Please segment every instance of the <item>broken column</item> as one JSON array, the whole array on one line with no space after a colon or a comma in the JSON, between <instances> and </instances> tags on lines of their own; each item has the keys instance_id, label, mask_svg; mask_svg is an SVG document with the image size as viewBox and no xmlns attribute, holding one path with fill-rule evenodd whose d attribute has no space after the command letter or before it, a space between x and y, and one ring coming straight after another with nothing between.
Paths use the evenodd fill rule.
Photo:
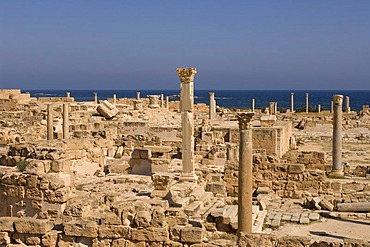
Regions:
<instances>
[{"instance_id":1,"label":"broken column","mask_svg":"<svg viewBox=\"0 0 370 247\"><path fill-rule=\"evenodd\" d=\"M141 100L133 100L133 104L134 110L142 110L143 108L143 101Z\"/></svg>"},{"instance_id":2,"label":"broken column","mask_svg":"<svg viewBox=\"0 0 370 247\"><path fill-rule=\"evenodd\" d=\"M98 103L98 99L97 92L95 92L93 93L94 97L94 103L97 104Z\"/></svg>"},{"instance_id":3,"label":"broken column","mask_svg":"<svg viewBox=\"0 0 370 247\"><path fill-rule=\"evenodd\" d=\"M116 94L113 94L113 104L116 104L117 98L116 99Z\"/></svg>"},{"instance_id":4,"label":"broken column","mask_svg":"<svg viewBox=\"0 0 370 247\"><path fill-rule=\"evenodd\" d=\"M277 113L277 102L270 102L269 105L269 111L270 115L276 115Z\"/></svg>"},{"instance_id":5,"label":"broken column","mask_svg":"<svg viewBox=\"0 0 370 247\"><path fill-rule=\"evenodd\" d=\"M66 92L66 97L69 98L70 98L70 92Z\"/></svg>"},{"instance_id":6,"label":"broken column","mask_svg":"<svg viewBox=\"0 0 370 247\"><path fill-rule=\"evenodd\" d=\"M238 232L248 233L252 233L252 196L253 188L252 183L253 179L252 166L253 157L252 152L252 128L251 121L254 113L240 113L238 116L240 134L239 153L239 161L238 184Z\"/></svg>"},{"instance_id":7,"label":"broken column","mask_svg":"<svg viewBox=\"0 0 370 247\"><path fill-rule=\"evenodd\" d=\"M252 107L251 108L252 112L255 112L255 100L253 97L252 102Z\"/></svg>"},{"instance_id":8,"label":"broken column","mask_svg":"<svg viewBox=\"0 0 370 247\"><path fill-rule=\"evenodd\" d=\"M330 113L333 113L334 104L333 101L331 101L330 106Z\"/></svg>"},{"instance_id":9,"label":"broken column","mask_svg":"<svg viewBox=\"0 0 370 247\"><path fill-rule=\"evenodd\" d=\"M319 103L317 107L318 113L321 113L321 105Z\"/></svg>"},{"instance_id":10,"label":"broken column","mask_svg":"<svg viewBox=\"0 0 370 247\"><path fill-rule=\"evenodd\" d=\"M209 119L212 120L215 118L216 111L215 100L214 92L209 92Z\"/></svg>"},{"instance_id":11,"label":"broken column","mask_svg":"<svg viewBox=\"0 0 370 247\"><path fill-rule=\"evenodd\" d=\"M290 106L291 106L290 109L291 113L295 112L294 111L294 94L292 91L290 99L291 102L289 103L291 103Z\"/></svg>"},{"instance_id":12,"label":"broken column","mask_svg":"<svg viewBox=\"0 0 370 247\"><path fill-rule=\"evenodd\" d=\"M334 105L333 120L333 142L332 153L333 157L332 170L330 174L330 176L335 177L343 177L344 175L342 165L342 111L343 95L334 95L333 98Z\"/></svg>"},{"instance_id":13,"label":"broken column","mask_svg":"<svg viewBox=\"0 0 370 247\"><path fill-rule=\"evenodd\" d=\"M350 113L350 101L349 96L345 96L346 103L345 110L346 113Z\"/></svg>"},{"instance_id":14,"label":"broken column","mask_svg":"<svg viewBox=\"0 0 370 247\"><path fill-rule=\"evenodd\" d=\"M64 103L63 106L63 139L69 139L69 108L68 103Z\"/></svg>"},{"instance_id":15,"label":"broken column","mask_svg":"<svg viewBox=\"0 0 370 247\"><path fill-rule=\"evenodd\" d=\"M193 107L194 91L193 87L194 77L197 72L195 68L178 68L177 71L181 83L180 100L180 107L182 122L182 172L180 180L187 181L196 181L197 177L194 171L194 132Z\"/></svg>"},{"instance_id":16,"label":"broken column","mask_svg":"<svg viewBox=\"0 0 370 247\"><path fill-rule=\"evenodd\" d=\"M105 100L100 104L98 105L97 110L98 113L103 116L107 119L111 119L118 114L119 111L118 110L114 105L110 103L106 100Z\"/></svg>"},{"instance_id":17,"label":"broken column","mask_svg":"<svg viewBox=\"0 0 370 247\"><path fill-rule=\"evenodd\" d=\"M164 94L161 94L160 97L160 107L163 108L164 108Z\"/></svg>"},{"instance_id":18,"label":"broken column","mask_svg":"<svg viewBox=\"0 0 370 247\"><path fill-rule=\"evenodd\" d=\"M151 108L160 108L159 101L160 96L158 95L148 95L149 100L149 104L148 107Z\"/></svg>"},{"instance_id":19,"label":"broken column","mask_svg":"<svg viewBox=\"0 0 370 247\"><path fill-rule=\"evenodd\" d=\"M309 102L308 104L309 100L308 95L310 94L306 93L306 102L305 100L306 104L305 102L306 108L305 106L306 112L307 114L309 111Z\"/></svg>"},{"instance_id":20,"label":"broken column","mask_svg":"<svg viewBox=\"0 0 370 247\"><path fill-rule=\"evenodd\" d=\"M52 140L53 138L53 108L52 104L48 104L47 107L47 140Z\"/></svg>"},{"instance_id":21,"label":"broken column","mask_svg":"<svg viewBox=\"0 0 370 247\"><path fill-rule=\"evenodd\" d=\"M169 109L169 96L166 96L165 101L165 107L168 111Z\"/></svg>"},{"instance_id":22,"label":"broken column","mask_svg":"<svg viewBox=\"0 0 370 247\"><path fill-rule=\"evenodd\" d=\"M136 100L140 100L140 92L138 90L136 93Z\"/></svg>"}]
</instances>

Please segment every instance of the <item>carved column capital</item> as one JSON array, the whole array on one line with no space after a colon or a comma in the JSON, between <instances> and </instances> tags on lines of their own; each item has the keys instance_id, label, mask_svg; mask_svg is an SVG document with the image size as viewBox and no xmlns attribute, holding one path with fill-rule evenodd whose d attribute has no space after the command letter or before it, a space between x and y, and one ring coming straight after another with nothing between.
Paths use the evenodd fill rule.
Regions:
<instances>
[{"instance_id":1,"label":"carved column capital","mask_svg":"<svg viewBox=\"0 0 370 247\"><path fill-rule=\"evenodd\" d=\"M177 72L181 83L189 83L194 81L194 77L196 73L197 73L196 68L177 68Z\"/></svg>"},{"instance_id":2,"label":"carved column capital","mask_svg":"<svg viewBox=\"0 0 370 247\"><path fill-rule=\"evenodd\" d=\"M251 121L254 115L254 113L239 113L237 117L239 124L239 130L243 130L250 129L251 127Z\"/></svg>"},{"instance_id":3,"label":"carved column capital","mask_svg":"<svg viewBox=\"0 0 370 247\"><path fill-rule=\"evenodd\" d=\"M334 105L338 105L341 106L343 102L343 95L333 95L333 99Z\"/></svg>"}]
</instances>

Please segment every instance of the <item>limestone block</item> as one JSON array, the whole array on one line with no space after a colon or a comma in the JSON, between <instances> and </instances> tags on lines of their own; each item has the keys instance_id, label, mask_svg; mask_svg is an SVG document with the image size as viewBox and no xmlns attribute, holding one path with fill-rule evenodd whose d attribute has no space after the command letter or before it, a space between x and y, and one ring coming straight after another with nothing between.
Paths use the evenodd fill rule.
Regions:
<instances>
[{"instance_id":1,"label":"limestone block","mask_svg":"<svg viewBox=\"0 0 370 247\"><path fill-rule=\"evenodd\" d=\"M55 191L49 190L47 190L44 192L45 200L51 202L63 203L67 201L69 197L70 193L70 189L66 187L59 189Z\"/></svg>"},{"instance_id":2,"label":"limestone block","mask_svg":"<svg viewBox=\"0 0 370 247\"><path fill-rule=\"evenodd\" d=\"M206 191L207 191L211 192L215 194L219 194L224 195L226 193L225 188L225 187L224 183L208 183L206 186Z\"/></svg>"},{"instance_id":3,"label":"limestone block","mask_svg":"<svg viewBox=\"0 0 370 247\"><path fill-rule=\"evenodd\" d=\"M71 160L67 159L64 159L60 160L53 160L51 163L51 170L55 172L70 172L70 168L72 164Z\"/></svg>"},{"instance_id":4,"label":"limestone block","mask_svg":"<svg viewBox=\"0 0 370 247\"><path fill-rule=\"evenodd\" d=\"M100 104L98 105L97 110L98 113L103 116L107 119L111 119L118 114L119 110L112 104L105 100Z\"/></svg>"},{"instance_id":5,"label":"limestone block","mask_svg":"<svg viewBox=\"0 0 370 247\"><path fill-rule=\"evenodd\" d=\"M319 203L319 204L322 208L326 210L333 211L334 207L335 206L326 199L322 199Z\"/></svg>"},{"instance_id":6,"label":"limestone block","mask_svg":"<svg viewBox=\"0 0 370 247\"><path fill-rule=\"evenodd\" d=\"M168 240L169 236L168 229L166 228L158 228L148 227L150 228L138 229L136 228L132 229L132 235L131 239L134 241L141 241L158 242L162 242Z\"/></svg>"},{"instance_id":7,"label":"limestone block","mask_svg":"<svg viewBox=\"0 0 370 247\"><path fill-rule=\"evenodd\" d=\"M53 247L57 246L58 236L61 232L60 231L52 230L46 233L46 234L42 236L41 243L42 241L43 246L49 247Z\"/></svg>"},{"instance_id":8,"label":"limestone block","mask_svg":"<svg viewBox=\"0 0 370 247\"><path fill-rule=\"evenodd\" d=\"M18 218L12 217L0 217L0 232L6 231L9 232L13 232L14 230L14 221Z\"/></svg>"},{"instance_id":9,"label":"limestone block","mask_svg":"<svg viewBox=\"0 0 370 247\"><path fill-rule=\"evenodd\" d=\"M116 247L129 246L127 245L129 241L122 238L121 239L117 239L112 241L111 247Z\"/></svg>"},{"instance_id":10,"label":"limestone block","mask_svg":"<svg viewBox=\"0 0 370 247\"><path fill-rule=\"evenodd\" d=\"M4 245L3 244L5 245L10 244L11 238L10 240L9 233L7 232L0 232L0 245Z\"/></svg>"},{"instance_id":11,"label":"limestone block","mask_svg":"<svg viewBox=\"0 0 370 247\"><path fill-rule=\"evenodd\" d=\"M44 161L40 160L29 160L27 165L25 169L25 173L26 172L30 174L40 175L45 174L45 168Z\"/></svg>"},{"instance_id":12,"label":"limestone block","mask_svg":"<svg viewBox=\"0 0 370 247\"><path fill-rule=\"evenodd\" d=\"M100 238L112 238L116 239L119 238L123 238L130 239L131 237L131 229L129 226L117 225L101 225L98 230L98 234Z\"/></svg>"},{"instance_id":13,"label":"limestone block","mask_svg":"<svg viewBox=\"0 0 370 247\"><path fill-rule=\"evenodd\" d=\"M15 230L19 233L41 234L44 234L49 231L54 227L54 224L50 221L45 219L25 218L19 218L14 221Z\"/></svg>"},{"instance_id":14,"label":"limestone block","mask_svg":"<svg viewBox=\"0 0 370 247\"><path fill-rule=\"evenodd\" d=\"M111 244L112 240L108 239L93 239L92 243L92 247L111 247ZM125 246L124 242L122 246Z\"/></svg>"},{"instance_id":15,"label":"limestone block","mask_svg":"<svg viewBox=\"0 0 370 247\"><path fill-rule=\"evenodd\" d=\"M181 230L181 242L188 243L200 243L203 241L204 231L202 228L196 227L186 227Z\"/></svg>"},{"instance_id":16,"label":"limestone block","mask_svg":"<svg viewBox=\"0 0 370 247\"><path fill-rule=\"evenodd\" d=\"M158 206L153 209L152 215L152 219L151 223L153 227L162 227L166 224L165 217L164 209L163 208Z\"/></svg>"},{"instance_id":17,"label":"limestone block","mask_svg":"<svg viewBox=\"0 0 370 247\"><path fill-rule=\"evenodd\" d=\"M64 229L65 235L69 236L84 237L93 238L97 238L98 236L98 227L96 222L81 220L77 221L75 221L69 222L64 225Z\"/></svg>"},{"instance_id":18,"label":"limestone block","mask_svg":"<svg viewBox=\"0 0 370 247\"><path fill-rule=\"evenodd\" d=\"M38 176L34 175L27 175L26 179L26 183L28 187L32 188L36 188L38 186L39 182L38 180Z\"/></svg>"},{"instance_id":19,"label":"limestone block","mask_svg":"<svg viewBox=\"0 0 370 247\"><path fill-rule=\"evenodd\" d=\"M349 193L361 191L364 189L364 184L354 182L352 183L346 183L342 184L342 188L344 193Z\"/></svg>"},{"instance_id":20,"label":"limestone block","mask_svg":"<svg viewBox=\"0 0 370 247\"><path fill-rule=\"evenodd\" d=\"M34 189L27 189L26 192L26 198L27 198L31 200L35 200L39 201L43 200L43 195L42 191L37 188L32 188Z\"/></svg>"},{"instance_id":21,"label":"limestone block","mask_svg":"<svg viewBox=\"0 0 370 247\"><path fill-rule=\"evenodd\" d=\"M149 211L138 211L135 216L134 223L135 221L136 226L141 227L149 227L150 225L151 219L151 215Z\"/></svg>"},{"instance_id":22,"label":"limestone block","mask_svg":"<svg viewBox=\"0 0 370 247\"><path fill-rule=\"evenodd\" d=\"M25 243L28 245L32 246L39 245L41 242L41 240L39 236L35 235L30 235L32 236L25 236Z\"/></svg>"},{"instance_id":23,"label":"limestone block","mask_svg":"<svg viewBox=\"0 0 370 247\"><path fill-rule=\"evenodd\" d=\"M304 172L305 170L305 166L302 164L289 164L287 170L289 174L299 174Z\"/></svg>"}]
</instances>

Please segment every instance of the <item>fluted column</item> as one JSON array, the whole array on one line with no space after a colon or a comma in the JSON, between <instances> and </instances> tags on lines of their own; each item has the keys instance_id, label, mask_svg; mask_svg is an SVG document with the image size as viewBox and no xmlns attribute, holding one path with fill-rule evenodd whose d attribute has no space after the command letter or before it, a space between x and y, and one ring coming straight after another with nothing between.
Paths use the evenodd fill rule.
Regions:
<instances>
[{"instance_id":1,"label":"fluted column","mask_svg":"<svg viewBox=\"0 0 370 247\"><path fill-rule=\"evenodd\" d=\"M64 103L63 106L63 139L69 139L69 107L68 103Z\"/></svg>"},{"instance_id":2,"label":"fluted column","mask_svg":"<svg viewBox=\"0 0 370 247\"><path fill-rule=\"evenodd\" d=\"M290 102L291 100L290 105L290 110L292 114L294 111L294 93L293 92L291 93Z\"/></svg>"},{"instance_id":3,"label":"fluted column","mask_svg":"<svg viewBox=\"0 0 370 247\"><path fill-rule=\"evenodd\" d=\"M253 182L252 143L252 128L251 121L254 113L240 113L238 116L240 134L239 153L239 160L238 183L238 232L248 233L252 233L252 196L253 188L252 184Z\"/></svg>"},{"instance_id":4,"label":"fluted column","mask_svg":"<svg viewBox=\"0 0 370 247\"><path fill-rule=\"evenodd\" d=\"M54 137L53 130L53 108L52 104L48 104L47 107L47 140L53 140L53 135Z\"/></svg>"},{"instance_id":5,"label":"fluted column","mask_svg":"<svg viewBox=\"0 0 370 247\"><path fill-rule=\"evenodd\" d=\"M333 118L333 139L332 154L333 158L332 162L332 170L330 174L331 176L336 177L343 177L344 175L342 165L342 111L343 95L334 95L333 98L334 105Z\"/></svg>"},{"instance_id":6,"label":"fluted column","mask_svg":"<svg viewBox=\"0 0 370 247\"><path fill-rule=\"evenodd\" d=\"M215 118L216 110L215 101L215 97L214 92L209 92L209 119L212 120Z\"/></svg>"},{"instance_id":7,"label":"fluted column","mask_svg":"<svg viewBox=\"0 0 370 247\"><path fill-rule=\"evenodd\" d=\"M194 170L194 122L193 109L194 91L193 89L194 77L197 72L195 68L178 68L177 71L181 83L180 102L180 106L182 122L182 172L180 180L187 181L196 181L197 177Z\"/></svg>"}]
</instances>

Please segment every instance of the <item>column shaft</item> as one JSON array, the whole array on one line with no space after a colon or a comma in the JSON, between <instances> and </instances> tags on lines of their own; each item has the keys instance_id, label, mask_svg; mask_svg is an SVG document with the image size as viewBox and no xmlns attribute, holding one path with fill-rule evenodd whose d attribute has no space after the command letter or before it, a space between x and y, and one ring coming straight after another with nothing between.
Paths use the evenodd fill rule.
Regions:
<instances>
[{"instance_id":1,"label":"column shaft","mask_svg":"<svg viewBox=\"0 0 370 247\"><path fill-rule=\"evenodd\" d=\"M252 105L251 109L254 114L255 110L255 100L253 97L252 101Z\"/></svg>"},{"instance_id":2,"label":"column shaft","mask_svg":"<svg viewBox=\"0 0 370 247\"><path fill-rule=\"evenodd\" d=\"M52 140L53 138L53 108L52 104L48 104L47 107L47 140Z\"/></svg>"},{"instance_id":3,"label":"column shaft","mask_svg":"<svg viewBox=\"0 0 370 247\"><path fill-rule=\"evenodd\" d=\"M63 106L63 139L69 139L69 108L68 103L64 103Z\"/></svg>"},{"instance_id":4,"label":"column shaft","mask_svg":"<svg viewBox=\"0 0 370 247\"><path fill-rule=\"evenodd\" d=\"M342 108L343 96L341 95L334 95L333 98L334 105L333 120L333 145L332 149L333 159L332 170L331 174L334 176L343 176L342 165Z\"/></svg>"},{"instance_id":5,"label":"column shaft","mask_svg":"<svg viewBox=\"0 0 370 247\"><path fill-rule=\"evenodd\" d=\"M294 93L291 93L291 95L290 102L291 100L290 104L291 102L290 106L291 104L291 110L290 108L292 114L294 111Z\"/></svg>"},{"instance_id":6,"label":"column shaft","mask_svg":"<svg viewBox=\"0 0 370 247\"><path fill-rule=\"evenodd\" d=\"M214 92L209 92L209 119L212 120L215 118L216 109L214 108L216 108L215 103L215 97Z\"/></svg>"},{"instance_id":7,"label":"column shaft","mask_svg":"<svg viewBox=\"0 0 370 247\"><path fill-rule=\"evenodd\" d=\"M305 101L306 113L310 112L309 111L309 99L308 95L310 94L306 93L306 103Z\"/></svg>"}]
</instances>

